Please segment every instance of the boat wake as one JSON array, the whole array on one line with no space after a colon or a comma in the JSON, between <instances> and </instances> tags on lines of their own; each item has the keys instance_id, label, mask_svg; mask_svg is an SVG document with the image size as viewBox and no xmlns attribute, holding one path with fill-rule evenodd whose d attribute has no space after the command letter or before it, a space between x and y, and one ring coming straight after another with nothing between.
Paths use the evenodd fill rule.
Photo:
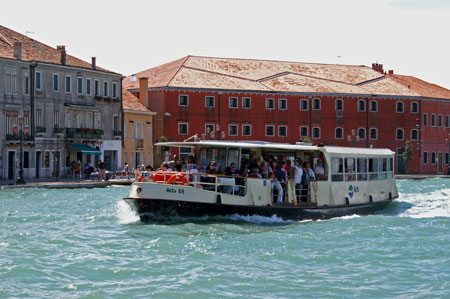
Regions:
<instances>
[{"instance_id":1,"label":"boat wake","mask_svg":"<svg viewBox=\"0 0 450 299\"><path fill-rule=\"evenodd\" d=\"M136 211L132 210L132 209L129 204L122 200L117 201L117 216L120 224L129 224L136 223L140 221L140 219Z\"/></svg>"},{"instance_id":2,"label":"boat wake","mask_svg":"<svg viewBox=\"0 0 450 299\"><path fill-rule=\"evenodd\" d=\"M283 220L282 218L275 215L269 217L257 215L244 215L234 214L227 217L227 219L234 221L242 221L257 224L282 224L291 223L294 221L290 220Z\"/></svg>"},{"instance_id":3,"label":"boat wake","mask_svg":"<svg viewBox=\"0 0 450 299\"><path fill-rule=\"evenodd\" d=\"M450 217L450 188L446 188L444 189L437 189L426 192L421 192L405 194L401 193L399 198L397 201L397 209L401 210L398 215L401 217L422 218Z\"/></svg>"}]
</instances>

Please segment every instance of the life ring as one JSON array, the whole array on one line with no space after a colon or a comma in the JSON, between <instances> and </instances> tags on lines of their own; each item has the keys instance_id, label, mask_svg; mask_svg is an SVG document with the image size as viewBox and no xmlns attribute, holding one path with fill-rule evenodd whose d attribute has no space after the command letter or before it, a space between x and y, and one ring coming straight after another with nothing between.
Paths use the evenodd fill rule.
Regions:
<instances>
[{"instance_id":1,"label":"life ring","mask_svg":"<svg viewBox=\"0 0 450 299\"><path fill-rule=\"evenodd\" d=\"M155 173L151 175L150 178L153 182L163 182L164 180L164 174L162 173Z\"/></svg>"},{"instance_id":2,"label":"life ring","mask_svg":"<svg viewBox=\"0 0 450 299\"><path fill-rule=\"evenodd\" d=\"M142 176L139 176L137 181L140 182L142 182Z\"/></svg>"},{"instance_id":3,"label":"life ring","mask_svg":"<svg viewBox=\"0 0 450 299\"><path fill-rule=\"evenodd\" d=\"M187 178L186 180L185 174L178 174L178 173L173 175L167 180L167 184L171 184L175 182L176 184L183 185L187 185L188 183Z\"/></svg>"}]
</instances>

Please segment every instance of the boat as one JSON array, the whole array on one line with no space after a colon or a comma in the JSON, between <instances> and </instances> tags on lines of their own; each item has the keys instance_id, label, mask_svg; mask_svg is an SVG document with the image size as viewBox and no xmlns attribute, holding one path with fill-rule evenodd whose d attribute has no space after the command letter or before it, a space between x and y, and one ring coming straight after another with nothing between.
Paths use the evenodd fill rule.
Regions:
<instances>
[{"instance_id":1,"label":"boat","mask_svg":"<svg viewBox=\"0 0 450 299\"><path fill-rule=\"evenodd\" d=\"M290 144L250 141L199 140L186 142L165 142L156 144L163 148L190 148L197 162L205 166L213 160L217 167L228 166L233 163L239 167L258 156L266 160L281 157L288 160L300 159L314 165L320 160L324 165L324 175L300 187L291 179L285 183L283 196L279 202L274 178L264 178L245 176L210 175L192 170L193 165L188 165L186 170L176 172L168 171L143 172L131 186L130 193L124 200L137 212L142 222L148 222L154 218L175 216L190 217L229 215L257 215L271 217L275 215L284 219L303 220L308 219L317 220L356 214L365 215L381 210L398 197L398 193L394 175L394 159L395 153L388 149L344 147L306 144L302 143Z\"/></svg>"}]
</instances>

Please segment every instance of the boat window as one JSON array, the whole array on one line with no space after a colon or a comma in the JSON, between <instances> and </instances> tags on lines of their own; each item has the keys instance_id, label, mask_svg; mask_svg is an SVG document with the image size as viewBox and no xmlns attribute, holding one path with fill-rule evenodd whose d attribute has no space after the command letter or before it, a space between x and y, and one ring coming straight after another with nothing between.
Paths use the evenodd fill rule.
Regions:
<instances>
[{"instance_id":1,"label":"boat window","mask_svg":"<svg viewBox=\"0 0 450 299\"><path fill-rule=\"evenodd\" d=\"M393 158L389 158L388 161L388 171L387 176L388 174L388 179L392 179L393 177Z\"/></svg>"},{"instance_id":2,"label":"boat window","mask_svg":"<svg viewBox=\"0 0 450 299\"><path fill-rule=\"evenodd\" d=\"M231 164L231 163L235 163L238 167L240 166L239 163L239 149L233 148L232 148L228 150L227 165L228 166L232 165Z\"/></svg>"},{"instance_id":3,"label":"boat window","mask_svg":"<svg viewBox=\"0 0 450 299\"><path fill-rule=\"evenodd\" d=\"M331 175L332 181L343 181L343 160L342 158L332 157L331 160Z\"/></svg>"},{"instance_id":4,"label":"boat window","mask_svg":"<svg viewBox=\"0 0 450 299\"><path fill-rule=\"evenodd\" d=\"M355 181L356 179L355 170L355 158L345 158L345 174L346 172L345 179L347 181Z\"/></svg>"},{"instance_id":5,"label":"boat window","mask_svg":"<svg viewBox=\"0 0 450 299\"><path fill-rule=\"evenodd\" d=\"M201 148L199 152L199 160L203 165L207 165L210 161L215 160L216 162L217 166L225 166L226 156L226 149L221 149L205 148Z\"/></svg>"},{"instance_id":6,"label":"boat window","mask_svg":"<svg viewBox=\"0 0 450 299\"><path fill-rule=\"evenodd\" d=\"M379 174L378 178L379 180L383 180L387 178L387 159L385 158L379 158Z\"/></svg>"},{"instance_id":7,"label":"boat window","mask_svg":"<svg viewBox=\"0 0 450 299\"><path fill-rule=\"evenodd\" d=\"M376 158L369 158L369 180L377 180L378 178L378 159Z\"/></svg>"},{"instance_id":8,"label":"boat window","mask_svg":"<svg viewBox=\"0 0 450 299\"><path fill-rule=\"evenodd\" d=\"M357 179L359 181L366 181L367 179L367 158L358 158L358 165L357 170L358 174Z\"/></svg>"}]
</instances>

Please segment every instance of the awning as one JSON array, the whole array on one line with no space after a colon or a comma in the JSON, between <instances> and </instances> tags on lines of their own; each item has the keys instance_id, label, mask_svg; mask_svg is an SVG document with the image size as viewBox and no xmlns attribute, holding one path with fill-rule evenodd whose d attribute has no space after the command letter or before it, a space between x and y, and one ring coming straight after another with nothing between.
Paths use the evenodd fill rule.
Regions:
<instances>
[{"instance_id":1,"label":"awning","mask_svg":"<svg viewBox=\"0 0 450 299\"><path fill-rule=\"evenodd\" d=\"M92 147L87 145L75 144L67 144L67 146L72 148L83 153L83 154L92 155L101 155L102 153L101 151Z\"/></svg>"}]
</instances>

